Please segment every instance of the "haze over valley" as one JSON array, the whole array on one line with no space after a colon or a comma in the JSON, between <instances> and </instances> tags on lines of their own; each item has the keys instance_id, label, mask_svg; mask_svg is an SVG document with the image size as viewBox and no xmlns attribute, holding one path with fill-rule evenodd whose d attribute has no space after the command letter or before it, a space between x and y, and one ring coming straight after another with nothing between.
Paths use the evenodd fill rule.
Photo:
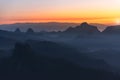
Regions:
<instances>
[{"instance_id":1,"label":"haze over valley","mask_svg":"<svg viewBox=\"0 0 120 80\"><path fill-rule=\"evenodd\" d=\"M1 69L0 74L6 76L11 77L17 79L19 79L13 75L20 76L24 76L28 78L28 76L35 77L39 79L47 79L45 80L53 79L57 80L59 76L63 76L61 78L62 80L64 75L67 79L72 79L76 78L76 80L78 79L82 79L86 80L90 77L90 79L95 80L99 78L101 79L99 80L117 80L119 79L120 71L119 56L120 58L120 47L119 49L120 44L119 37L120 31L120 27L118 26L114 26L108 27L102 32L98 30L97 26L93 26L85 22L74 27L70 27L66 28L66 30L55 32L54 31L50 32L43 31L41 32L37 32L32 29L33 28L28 28L26 32L21 31L18 26L14 32L10 31L0 30L0 50L1 60L0 65L1 63L0 71ZM97 77L95 77L96 73L98 73ZM44 78L44 76L46 76L49 78ZM59 70L63 70L60 73ZM56 77L52 75L56 75L58 77ZM88 78L84 76L89 76ZM42 74L41 76L38 74ZM68 75L72 75L71 77ZM23 77L20 78L24 79ZM99 77L102 76L104 77Z\"/></svg>"}]
</instances>

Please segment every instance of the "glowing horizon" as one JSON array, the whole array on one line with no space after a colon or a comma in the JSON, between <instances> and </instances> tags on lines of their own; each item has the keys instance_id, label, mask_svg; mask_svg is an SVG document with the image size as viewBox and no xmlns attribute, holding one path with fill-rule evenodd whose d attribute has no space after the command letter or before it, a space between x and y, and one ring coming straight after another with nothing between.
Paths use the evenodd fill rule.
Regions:
<instances>
[{"instance_id":1,"label":"glowing horizon","mask_svg":"<svg viewBox=\"0 0 120 80\"><path fill-rule=\"evenodd\" d=\"M0 24L14 23L29 22L70 22L79 23L83 22L94 23L111 24L120 24L120 4L120 0L3 0L5 1L0 1L0 9L1 13L0 18Z\"/></svg>"}]
</instances>

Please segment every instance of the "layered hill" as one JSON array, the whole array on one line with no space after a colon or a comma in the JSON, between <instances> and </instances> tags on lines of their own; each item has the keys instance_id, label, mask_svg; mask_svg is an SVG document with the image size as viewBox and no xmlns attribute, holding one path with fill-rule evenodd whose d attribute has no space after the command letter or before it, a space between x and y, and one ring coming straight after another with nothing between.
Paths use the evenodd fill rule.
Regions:
<instances>
[{"instance_id":1,"label":"layered hill","mask_svg":"<svg viewBox=\"0 0 120 80\"><path fill-rule=\"evenodd\" d=\"M77 26L74 28L71 27L66 30L65 32L70 33L77 33L80 34L78 33L83 34L97 34L101 32L96 28L98 27L91 25L90 25L87 23L85 22L83 23L78 26Z\"/></svg>"},{"instance_id":2,"label":"layered hill","mask_svg":"<svg viewBox=\"0 0 120 80\"><path fill-rule=\"evenodd\" d=\"M74 27L80 24L81 23L65 23L53 22L50 22L46 23L20 23L10 24L0 25L0 29L2 30L15 31L19 28L22 32L24 32L28 30L30 28L34 30L35 32L46 31L50 31L48 32L53 31L63 31L70 27L70 26ZM106 27L107 25L95 23L91 23L89 24L95 26L101 31L103 31Z\"/></svg>"},{"instance_id":3,"label":"layered hill","mask_svg":"<svg viewBox=\"0 0 120 80\"><path fill-rule=\"evenodd\" d=\"M115 34L120 33L120 25L116 26L110 26L106 28L103 32L104 33L111 34Z\"/></svg>"}]
</instances>

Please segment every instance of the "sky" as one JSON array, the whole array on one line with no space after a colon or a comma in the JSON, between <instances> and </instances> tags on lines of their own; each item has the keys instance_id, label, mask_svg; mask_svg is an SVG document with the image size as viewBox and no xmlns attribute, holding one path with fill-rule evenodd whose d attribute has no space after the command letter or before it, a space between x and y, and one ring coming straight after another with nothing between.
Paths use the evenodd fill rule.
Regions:
<instances>
[{"instance_id":1,"label":"sky","mask_svg":"<svg viewBox=\"0 0 120 80\"><path fill-rule=\"evenodd\" d=\"M27 22L73 22L78 23L85 22L94 23L111 24L120 24L120 0L0 0L0 24L18 23Z\"/></svg>"}]
</instances>

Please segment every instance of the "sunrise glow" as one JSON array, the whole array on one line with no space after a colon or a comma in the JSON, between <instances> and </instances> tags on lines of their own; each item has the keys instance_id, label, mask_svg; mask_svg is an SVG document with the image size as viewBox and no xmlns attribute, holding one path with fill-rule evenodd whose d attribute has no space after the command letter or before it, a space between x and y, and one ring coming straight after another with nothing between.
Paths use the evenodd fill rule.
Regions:
<instances>
[{"instance_id":1,"label":"sunrise glow","mask_svg":"<svg viewBox=\"0 0 120 80\"><path fill-rule=\"evenodd\" d=\"M0 1L0 10L1 14L0 15L0 23L3 24L9 23L24 22L59 22L74 22L78 23L83 22L85 21L90 23L94 22L95 23L112 24L120 24L120 20L115 18L119 18L120 16L120 0L3 0L5 1Z\"/></svg>"},{"instance_id":2,"label":"sunrise glow","mask_svg":"<svg viewBox=\"0 0 120 80\"><path fill-rule=\"evenodd\" d=\"M116 24L116 25L120 25L120 18L118 18L115 20Z\"/></svg>"}]
</instances>

